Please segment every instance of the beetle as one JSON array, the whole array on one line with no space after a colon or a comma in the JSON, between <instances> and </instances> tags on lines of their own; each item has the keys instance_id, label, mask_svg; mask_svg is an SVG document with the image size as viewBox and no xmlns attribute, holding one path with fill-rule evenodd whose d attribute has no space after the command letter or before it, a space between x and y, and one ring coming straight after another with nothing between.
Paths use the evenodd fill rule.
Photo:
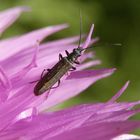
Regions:
<instances>
[{"instance_id":1,"label":"beetle","mask_svg":"<svg viewBox=\"0 0 140 140\"><path fill-rule=\"evenodd\" d=\"M80 64L77 59L81 56L81 54L84 49L80 47L73 49L72 53L69 53L66 49L65 51L67 55L68 56L64 57L60 54L59 55L59 59L58 63L55 64L51 69L47 69L48 72L45 75L44 73L46 70L43 71L41 75L41 77L37 84L35 85L34 90L34 94L37 96L42 94L46 91L57 87L60 85L60 81L61 77L69 71L75 70L77 69L73 66L74 62L76 64ZM52 86L56 83L58 82L58 85L55 87Z\"/></svg>"},{"instance_id":2,"label":"beetle","mask_svg":"<svg viewBox=\"0 0 140 140\"><path fill-rule=\"evenodd\" d=\"M45 73L46 69L42 72L40 80L38 81L34 88L34 93L37 97L38 96L42 94L48 90L56 88L60 85L60 81L61 77L67 73L68 71L72 71L77 69L72 65L76 64L80 64L78 60L78 59L82 54L82 52L87 48L84 48L80 46L81 38L81 29L80 31L80 35L79 44L77 48L74 48L72 52L70 53L66 50L65 49L66 55L66 57L63 57L62 54L59 54L59 60L51 69L47 69L47 73ZM89 44L91 37L93 31L94 25L92 25L91 29L86 41L87 43L84 45L87 46ZM57 83L58 81L58 85L55 87L52 86Z\"/></svg>"}]
</instances>

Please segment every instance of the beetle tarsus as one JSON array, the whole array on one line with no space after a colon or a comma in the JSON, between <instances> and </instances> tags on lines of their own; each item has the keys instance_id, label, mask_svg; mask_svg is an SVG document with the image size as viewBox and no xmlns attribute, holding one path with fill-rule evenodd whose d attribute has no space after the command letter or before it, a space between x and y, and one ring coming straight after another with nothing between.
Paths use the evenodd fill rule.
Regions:
<instances>
[{"instance_id":1,"label":"beetle tarsus","mask_svg":"<svg viewBox=\"0 0 140 140\"><path fill-rule=\"evenodd\" d=\"M59 60L62 60L63 57L62 54L59 54Z\"/></svg>"},{"instance_id":2,"label":"beetle tarsus","mask_svg":"<svg viewBox=\"0 0 140 140\"><path fill-rule=\"evenodd\" d=\"M69 53L66 49L65 52L68 57L69 55Z\"/></svg>"}]
</instances>

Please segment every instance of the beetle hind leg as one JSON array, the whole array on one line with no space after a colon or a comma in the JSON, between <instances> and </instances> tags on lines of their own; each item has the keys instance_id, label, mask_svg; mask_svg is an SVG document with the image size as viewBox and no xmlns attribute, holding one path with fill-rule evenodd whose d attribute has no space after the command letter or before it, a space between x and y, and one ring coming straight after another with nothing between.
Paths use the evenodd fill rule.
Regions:
<instances>
[{"instance_id":1,"label":"beetle hind leg","mask_svg":"<svg viewBox=\"0 0 140 140\"><path fill-rule=\"evenodd\" d=\"M60 80L58 80L58 85L54 87L51 87L51 89L55 89L55 88L59 87L60 83Z\"/></svg>"}]
</instances>

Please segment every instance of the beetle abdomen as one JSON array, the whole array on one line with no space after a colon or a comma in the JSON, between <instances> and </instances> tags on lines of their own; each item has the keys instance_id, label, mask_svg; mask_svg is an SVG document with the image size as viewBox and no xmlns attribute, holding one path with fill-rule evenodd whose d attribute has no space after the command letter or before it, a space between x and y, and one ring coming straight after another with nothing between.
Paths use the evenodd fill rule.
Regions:
<instances>
[{"instance_id":1,"label":"beetle abdomen","mask_svg":"<svg viewBox=\"0 0 140 140\"><path fill-rule=\"evenodd\" d=\"M35 95L40 95L46 91L52 88L53 85L59 81L62 76L68 72L68 70L72 68L72 64L70 63L66 57L65 57L57 63L52 69L45 74L37 84L34 89L34 90Z\"/></svg>"}]
</instances>

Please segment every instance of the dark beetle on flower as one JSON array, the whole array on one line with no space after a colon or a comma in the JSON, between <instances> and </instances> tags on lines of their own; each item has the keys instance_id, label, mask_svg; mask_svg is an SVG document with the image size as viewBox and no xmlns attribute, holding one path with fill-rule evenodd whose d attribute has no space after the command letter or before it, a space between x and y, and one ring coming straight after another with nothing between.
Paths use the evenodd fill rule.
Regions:
<instances>
[{"instance_id":1,"label":"dark beetle on flower","mask_svg":"<svg viewBox=\"0 0 140 140\"><path fill-rule=\"evenodd\" d=\"M43 71L41 75L41 79L39 81L36 85L34 89L34 94L38 96L39 95L40 95L46 91L50 89L52 89L58 87L60 83L60 78L70 70L74 70L76 69L73 65L74 63L79 64L78 60L77 62L78 57L80 57L82 52L84 49L80 47L79 47L75 49L74 49L72 53L69 54L69 52L67 50L65 51L67 55L67 57L63 57L60 53L59 55L59 59L58 63L54 65L51 69L47 69L48 72L45 75L44 73L46 70ZM57 82L58 82L58 85L55 87L52 86Z\"/></svg>"},{"instance_id":2,"label":"dark beetle on flower","mask_svg":"<svg viewBox=\"0 0 140 140\"><path fill-rule=\"evenodd\" d=\"M74 63L77 64L81 64L78 62L78 58L82 55L82 52L87 48L80 47L81 37L81 28L80 31L80 35L79 44L77 48L73 49L73 50L70 54L66 49L65 51L67 56L65 57L63 57L60 53L59 55L59 59L58 63L55 64L51 69L47 69L47 73L44 74L45 70L42 72L41 77L37 84L35 85L34 90L34 94L37 96L42 94L48 90L58 87L60 85L60 81L61 77L67 73L68 71L72 71L76 69L73 65ZM91 36L94 26L93 24L91 28L91 29L86 41L87 42L90 40ZM58 85L55 87L52 86L57 83L58 81ZM89 43L86 43L85 45L86 47Z\"/></svg>"}]
</instances>

